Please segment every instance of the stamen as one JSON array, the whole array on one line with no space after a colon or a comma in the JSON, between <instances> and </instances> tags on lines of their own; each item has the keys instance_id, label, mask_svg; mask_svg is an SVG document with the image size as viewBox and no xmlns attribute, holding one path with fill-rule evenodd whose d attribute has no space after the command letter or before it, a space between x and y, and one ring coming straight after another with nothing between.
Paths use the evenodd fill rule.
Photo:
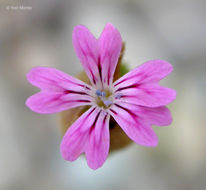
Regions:
<instances>
[{"instance_id":1,"label":"stamen","mask_svg":"<svg viewBox=\"0 0 206 190\"><path fill-rule=\"evenodd\" d=\"M104 103L107 107L111 105L113 102L110 100L105 100Z\"/></svg>"},{"instance_id":2,"label":"stamen","mask_svg":"<svg viewBox=\"0 0 206 190\"><path fill-rule=\"evenodd\" d=\"M116 95L115 93L115 97L116 99L120 99L123 95L121 93L117 93Z\"/></svg>"},{"instance_id":3,"label":"stamen","mask_svg":"<svg viewBox=\"0 0 206 190\"><path fill-rule=\"evenodd\" d=\"M106 90L107 91L96 90L95 94L97 95L96 100L96 102L99 107L104 107L102 108L107 109L112 103L113 105L113 100L112 102L110 96L112 95L110 91Z\"/></svg>"},{"instance_id":4,"label":"stamen","mask_svg":"<svg viewBox=\"0 0 206 190\"><path fill-rule=\"evenodd\" d=\"M96 90L96 95L98 96L102 96L102 92L100 90Z\"/></svg>"},{"instance_id":5,"label":"stamen","mask_svg":"<svg viewBox=\"0 0 206 190\"><path fill-rule=\"evenodd\" d=\"M100 92L102 93L102 97L105 97L106 95L107 94L103 91L104 92Z\"/></svg>"}]
</instances>

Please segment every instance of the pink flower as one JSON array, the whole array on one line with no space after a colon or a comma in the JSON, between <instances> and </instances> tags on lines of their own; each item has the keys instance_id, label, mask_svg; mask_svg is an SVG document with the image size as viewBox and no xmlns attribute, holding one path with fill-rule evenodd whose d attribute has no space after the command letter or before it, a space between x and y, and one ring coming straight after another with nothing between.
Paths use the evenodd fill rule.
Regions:
<instances>
[{"instance_id":1,"label":"pink flower","mask_svg":"<svg viewBox=\"0 0 206 190\"><path fill-rule=\"evenodd\" d=\"M83 153L85 153L88 165L91 169L96 169L102 166L108 156L110 140L109 131L109 122L111 115L129 137L136 143L145 146L156 146L158 142L157 137L152 128L151 125L165 126L170 124L172 120L170 112L165 106L174 100L176 96L176 92L174 90L160 86L158 82L169 74L173 69L171 65L165 61L159 60L149 61L131 71L113 83L113 77L122 46L122 40L119 31L111 24L107 24L104 29L99 39L96 39L85 26L80 25L75 27L73 33L73 42L75 50L91 82L91 86L81 81L54 68L42 67L33 68L27 75L28 82L41 89L39 93L35 94L27 99L26 104L32 111L43 114L55 113L79 106L91 105L90 109L83 114L72 125L65 134L61 143L60 149L62 156L65 160L74 161Z\"/></svg>"}]
</instances>

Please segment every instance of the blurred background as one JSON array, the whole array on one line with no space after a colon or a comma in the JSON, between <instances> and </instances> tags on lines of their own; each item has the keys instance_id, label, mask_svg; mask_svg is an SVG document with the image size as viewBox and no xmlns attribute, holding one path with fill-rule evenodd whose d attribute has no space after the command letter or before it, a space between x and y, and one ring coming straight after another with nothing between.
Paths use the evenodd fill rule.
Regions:
<instances>
[{"instance_id":1,"label":"blurred background","mask_svg":"<svg viewBox=\"0 0 206 190\"><path fill-rule=\"evenodd\" d=\"M206 99L206 0L157 0L153 1L145 0L104 0L100 1L86 0L26 0L0 0L0 7L0 151L0 190L124 190L202 190L206 190L206 117L205 113ZM72 31L75 25L84 24L98 37L107 21L113 23L120 31L123 39L126 43L126 50L124 59L132 69L148 60L157 59L163 59L169 61L174 67L174 72L161 83L178 91L177 99L169 107L173 115L173 124L168 127L153 127L159 137L159 145L155 148L142 147L135 144L112 154L101 168L96 171L91 170L87 165L85 159L81 157L73 163L64 161L59 152L61 137L59 130L58 115L39 115L29 110L24 103L26 99L39 90L27 83L25 75L33 66L49 66L54 67L72 75L79 73L83 69L75 54L72 43Z\"/></svg>"}]
</instances>

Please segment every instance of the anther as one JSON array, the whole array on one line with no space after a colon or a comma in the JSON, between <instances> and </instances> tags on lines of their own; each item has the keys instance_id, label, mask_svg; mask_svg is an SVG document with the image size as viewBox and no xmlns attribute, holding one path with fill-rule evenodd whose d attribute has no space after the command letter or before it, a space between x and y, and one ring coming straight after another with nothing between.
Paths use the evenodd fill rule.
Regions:
<instances>
[{"instance_id":1,"label":"anther","mask_svg":"<svg viewBox=\"0 0 206 190\"><path fill-rule=\"evenodd\" d=\"M104 96L105 98L106 94L103 90L101 93L103 98Z\"/></svg>"},{"instance_id":2,"label":"anther","mask_svg":"<svg viewBox=\"0 0 206 190\"><path fill-rule=\"evenodd\" d=\"M105 100L104 103L107 107L111 105L113 102L109 100Z\"/></svg>"},{"instance_id":3,"label":"anther","mask_svg":"<svg viewBox=\"0 0 206 190\"><path fill-rule=\"evenodd\" d=\"M102 96L102 92L100 90L96 90L96 95L98 96Z\"/></svg>"},{"instance_id":4,"label":"anther","mask_svg":"<svg viewBox=\"0 0 206 190\"><path fill-rule=\"evenodd\" d=\"M119 93L117 93L116 95L115 93L115 98L118 99L120 99L123 95Z\"/></svg>"}]
</instances>

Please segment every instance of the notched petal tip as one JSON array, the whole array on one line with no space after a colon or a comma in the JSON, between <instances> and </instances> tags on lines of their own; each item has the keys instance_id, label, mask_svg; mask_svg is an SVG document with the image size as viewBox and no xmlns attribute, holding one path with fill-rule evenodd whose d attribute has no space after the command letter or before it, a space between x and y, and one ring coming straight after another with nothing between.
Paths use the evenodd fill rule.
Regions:
<instances>
[{"instance_id":1,"label":"notched petal tip","mask_svg":"<svg viewBox=\"0 0 206 190\"><path fill-rule=\"evenodd\" d=\"M42 112L37 109L36 108L34 101L34 96L36 95L33 95L28 98L27 99L25 102L25 105L32 111L37 113L44 114Z\"/></svg>"},{"instance_id":2,"label":"notched petal tip","mask_svg":"<svg viewBox=\"0 0 206 190\"><path fill-rule=\"evenodd\" d=\"M156 69L156 73L157 71L159 75L162 75L162 78L161 79L169 75L173 70L173 66L168 62L164 60L156 59L158 60L152 60L148 61L141 65L147 65L149 69L150 66L152 69L152 66L155 71ZM141 69L141 66L140 67Z\"/></svg>"},{"instance_id":3,"label":"notched petal tip","mask_svg":"<svg viewBox=\"0 0 206 190\"><path fill-rule=\"evenodd\" d=\"M72 154L68 154L68 148L65 144L61 143L60 146L60 153L63 159L67 161L71 161L71 162L76 160L80 157L78 156L80 155L76 156Z\"/></svg>"},{"instance_id":4,"label":"notched petal tip","mask_svg":"<svg viewBox=\"0 0 206 190\"><path fill-rule=\"evenodd\" d=\"M34 86L36 86L35 83L36 76L41 70L42 69L45 67L36 66L38 67L33 67L26 75L27 81Z\"/></svg>"},{"instance_id":5,"label":"notched petal tip","mask_svg":"<svg viewBox=\"0 0 206 190\"><path fill-rule=\"evenodd\" d=\"M109 85L112 83L113 79L113 77L116 67L120 54L122 47L122 40L120 32L111 24L109 23L110 24L106 24L98 40L99 46L100 59L101 65L101 69L103 82L108 84Z\"/></svg>"},{"instance_id":6,"label":"notched petal tip","mask_svg":"<svg viewBox=\"0 0 206 190\"><path fill-rule=\"evenodd\" d=\"M119 44L117 45L121 47L118 47L121 51L122 41L121 35L118 29L114 27L111 23L107 23L104 28L101 34L99 39L100 39L104 36L105 38L109 40L108 42L112 39L114 39L118 42L114 42Z\"/></svg>"},{"instance_id":7,"label":"notched petal tip","mask_svg":"<svg viewBox=\"0 0 206 190\"><path fill-rule=\"evenodd\" d=\"M72 161L76 160L82 153L86 153L85 154L89 168L96 169L102 166L106 159L109 151L109 115L105 115L105 113L93 107L88 110L75 121L65 134L62 140L60 147L60 151L62 156L65 160Z\"/></svg>"},{"instance_id":8,"label":"notched petal tip","mask_svg":"<svg viewBox=\"0 0 206 190\"><path fill-rule=\"evenodd\" d=\"M104 162L103 163L95 164L97 163L92 163L87 160L87 163L90 168L94 170L96 170L103 166Z\"/></svg>"},{"instance_id":9,"label":"notched petal tip","mask_svg":"<svg viewBox=\"0 0 206 190\"><path fill-rule=\"evenodd\" d=\"M163 106L164 107L150 108L145 107L144 109L145 109L147 114L145 115L147 119L151 122L152 125L161 126L161 127L164 126L169 126L172 122L172 116L170 111L167 107Z\"/></svg>"},{"instance_id":10,"label":"notched petal tip","mask_svg":"<svg viewBox=\"0 0 206 190\"><path fill-rule=\"evenodd\" d=\"M177 92L173 89L169 88L165 88L167 89L169 93L168 98L168 103L166 103L163 105L162 106L169 104L175 100L176 98Z\"/></svg>"},{"instance_id":11,"label":"notched petal tip","mask_svg":"<svg viewBox=\"0 0 206 190\"><path fill-rule=\"evenodd\" d=\"M42 103L41 92L37 93L29 97L25 102L25 104L30 110L39 114L47 114L56 113L56 110L49 109L45 109L44 107L44 103Z\"/></svg>"},{"instance_id":12,"label":"notched petal tip","mask_svg":"<svg viewBox=\"0 0 206 190\"><path fill-rule=\"evenodd\" d=\"M132 140L137 144L142 146L151 147L156 147L158 144L158 138L154 131L153 130L152 128L149 136L148 134L146 135L143 134L143 132L141 137L136 137L133 139Z\"/></svg>"},{"instance_id":13,"label":"notched petal tip","mask_svg":"<svg viewBox=\"0 0 206 190\"><path fill-rule=\"evenodd\" d=\"M153 59L155 60L150 60L143 63L144 64L150 63L151 64L156 64L162 66L163 65L169 69L170 70L174 69L173 68L173 67L168 61L157 59Z\"/></svg>"},{"instance_id":14,"label":"notched petal tip","mask_svg":"<svg viewBox=\"0 0 206 190\"><path fill-rule=\"evenodd\" d=\"M82 25L78 25L74 27L72 36L78 35L80 33L89 32L89 30L86 26Z\"/></svg>"},{"instance_id":15,"label":"notched petal tip","mask_svg":"<svg viewBox=\"0 0 206 190\"><path fill-rule=\"evenodd\" d=\"M105 27L103 28L108 30L110 29L111 30L117 30L115 26L114 25L110 23L106 23Z\"/></svg>"},{"instance_id":16,"label":"notched petal tip","mask_svg":"<svg viewBox=\"0 0 206 190\"><path fill-rule=\"evenodd\" d=\"M30 97L26 99L25 104L29 109L33 111L31 106L30 105Z\"/></svg>"},{"instance_id":17,"label":"notched petal tip","mask_svg":"<svg viewBox=\"0 0 206 190\"><path fill-rule=\"evenodd\" d=\"M143 146L150 147L154 147L158 146L158 140L157 136L155 140L155 138L153 139L152 140L152 141L140 144L141 143L137 143Z\"/></svg>"}]
</instances>

